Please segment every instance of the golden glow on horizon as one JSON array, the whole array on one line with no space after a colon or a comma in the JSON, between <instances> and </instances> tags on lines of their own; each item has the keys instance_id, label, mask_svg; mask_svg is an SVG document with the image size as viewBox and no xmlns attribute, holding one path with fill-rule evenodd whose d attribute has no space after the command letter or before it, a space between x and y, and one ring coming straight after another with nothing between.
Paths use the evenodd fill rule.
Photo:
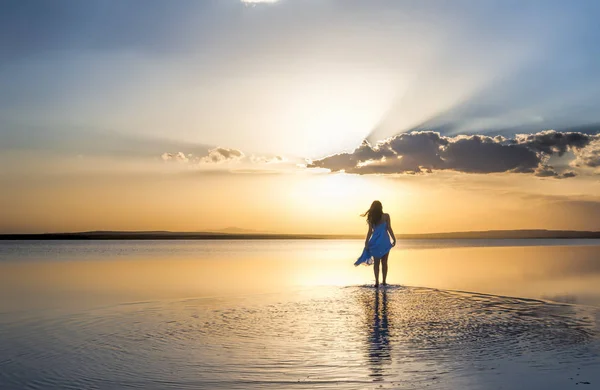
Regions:
<instances>
[{"instance_id":1,"label":"golden glow on horizon","mask_svg":"<svg viewBox=\"0 0 600 390\"><path fill-rule=\"evenodd\" d=\"M297 234L364 234L367 228L364 219L360 216L375 198L383 202L385 212L391 213L394 229L398 234L497 229L554 229L597 230L598 200L596 195L576 195L580 193L600 194L600 181L575 178L567 188L562 180L533 178L516 175L477 175L438 173L432 175L392 177L321 173L299 170L271 174L251 173L205 173L169 170L163 173L91 171L83 170L66 174L34 173L0 176L0 187L14 189L0 195L0 233L107 230L142 230L209 231L235 227L261 232Z\"/></svg>"},{"instance_id":2,"label":"golden glow on horizon","mask_svg":"<svg viewBox=\"0 0 600 390\"><path fill-rule=\"evenodd\" d=\"M300 208L307 211L313 208L325 209L336 208L340 208L348 210L354 208L366 199L378 194L382 195L383 186L380 185L375 181L364 177L340 173L338 174L326 174L320 175L303 180L295 184L292 192L290 193L292 202Z\"/></svg>"}]
</instances>

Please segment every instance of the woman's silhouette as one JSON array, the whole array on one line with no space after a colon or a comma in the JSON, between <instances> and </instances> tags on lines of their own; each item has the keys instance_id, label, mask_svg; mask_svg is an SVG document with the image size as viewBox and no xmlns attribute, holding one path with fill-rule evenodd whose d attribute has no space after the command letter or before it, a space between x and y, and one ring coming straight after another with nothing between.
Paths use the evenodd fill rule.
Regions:
<instances>
[{"instance_id":1,"label":"woman's silhouette","mask_svg":"<svg viewBox=\"0 0 600 390\"><path fill-rule=\"evenodd\" d=\"M368 211L361 215L366 216L369 227L365 242L365 248L362 255L355 264L356 265L363 263L370 264L373 258L374 262L375 288L379 286L379 274L380 262L382 266L383 285L386 285L386 281L388 269L388 258L390 249L396 244L396 239L391 224L391 220L389 214L383 213L382 203L376 200L371 205ZM390 235L393 241L390 244Z\"/></svg>"}]
</instances>

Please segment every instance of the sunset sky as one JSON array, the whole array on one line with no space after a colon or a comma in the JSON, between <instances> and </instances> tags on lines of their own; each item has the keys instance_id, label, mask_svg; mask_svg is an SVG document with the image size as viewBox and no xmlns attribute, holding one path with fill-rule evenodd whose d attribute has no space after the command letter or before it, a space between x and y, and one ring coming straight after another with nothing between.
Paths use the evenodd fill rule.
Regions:
<instances>
[{"instance_id":1,"label":"sunset sky","mask_svg":"<svg viewBox=\"0 0 600 390\"><path fill-rule=\"evenodd\" d=\"M460 1L299 0L105 1L3 1L0 16L0 233L112 230L206 231L234 227L280 233L364 233L366 226L362 214L374 199L381 200L398 234L495 229L559 229L600 230L600 31L598 20L600 1Z\"/></svg>"}]
</instances>

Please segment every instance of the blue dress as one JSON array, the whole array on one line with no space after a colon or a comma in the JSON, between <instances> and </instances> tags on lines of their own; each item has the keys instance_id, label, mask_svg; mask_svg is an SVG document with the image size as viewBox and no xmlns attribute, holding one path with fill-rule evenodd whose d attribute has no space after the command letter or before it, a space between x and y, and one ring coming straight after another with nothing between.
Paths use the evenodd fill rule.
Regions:
<instances>
[{"instance_id":1,"label":"blue dress","mask_svg":"<svg viewBox=\"0 0 600 390\"><path fill-rule=\"evenodd\" d=\"M363 251L361 255L353 265L357 266L361 264L370 265L374 264L374 259L383 257L386 254L391 250L392 246L389 235L387 232L387 223L384 221L375 227L366 247Z\"/></svg>"}]
</instances>

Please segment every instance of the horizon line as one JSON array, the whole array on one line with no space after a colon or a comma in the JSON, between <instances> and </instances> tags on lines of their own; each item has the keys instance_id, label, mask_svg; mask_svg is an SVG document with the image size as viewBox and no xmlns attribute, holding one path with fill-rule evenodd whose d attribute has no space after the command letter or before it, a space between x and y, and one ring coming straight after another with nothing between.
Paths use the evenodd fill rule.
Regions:
<instances>
[{"instance_id":1,"label":"horizon line","mask_svg":"<svg viewBox=\"0 0 600 390\"><path fill-rule=\"evenodd\" d=\"M326 234L292 233L240 232L212 231L179 231L157 230L148 231L97 230L93 231L65 232L27 233L0 233L0 240L37 239L118 239L335 239L354 239L363 238L365 234L344 234L338 233ZM578 230L523 229L506 229L502 230L480 230L427 233L403 233L395 234L397 239L503 239L546 238L600 238L600 231Z\"/></svg>"}]
</instances>

